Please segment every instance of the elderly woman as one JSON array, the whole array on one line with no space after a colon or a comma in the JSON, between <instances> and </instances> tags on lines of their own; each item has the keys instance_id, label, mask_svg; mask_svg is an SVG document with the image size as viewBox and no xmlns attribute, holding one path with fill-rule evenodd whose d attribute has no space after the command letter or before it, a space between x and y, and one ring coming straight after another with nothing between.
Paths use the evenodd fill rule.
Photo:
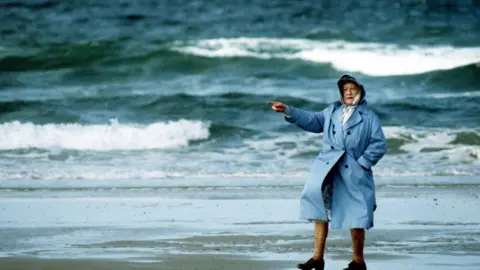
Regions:
<instances>
[{"instance_id":1,"label":"elderly woman","mask_svg":"<svg viewBox=\"0 0 480 270\"><path fill-rule=\"evenodd\" d=\"M300 205L300 218L314 222L314 249L313 256L307 262L296 265L300 269L324 269L324 250L330 224L330 229L350 229L353 251L353 258L345 270L365 270L366 266L363 255L365 230L374 227L373 214L376 208L375 186L371 168L382 158L386 151L386 140L378 117L367 105L365 89L356 79L348 75L343 75L337 83L340 94L340 101L334 102L320 112L309 112L274 101L268 101L274 111L284 113L286 120L309 132L323 133L323 148L321 153L317 156L301 194Z\"/></svg>"}]
</instances>

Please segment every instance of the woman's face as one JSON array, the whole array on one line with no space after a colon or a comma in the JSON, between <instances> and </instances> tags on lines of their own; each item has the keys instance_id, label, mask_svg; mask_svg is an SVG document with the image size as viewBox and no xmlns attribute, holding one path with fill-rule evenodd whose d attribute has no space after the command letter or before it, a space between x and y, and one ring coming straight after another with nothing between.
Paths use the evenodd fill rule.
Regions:
<instances>
[{"instance_id":1,"label":"woman's face","mask_svg":"<svg viewBox=\"0 0 480 270\"><path fill-rule=\"evenodd\" d=\"M352 105L357 94L358 94L359 90L359 89L356 84L348 82L343 85L343 99L344 103L348 105Z\"/></svg>"}]
</instances>

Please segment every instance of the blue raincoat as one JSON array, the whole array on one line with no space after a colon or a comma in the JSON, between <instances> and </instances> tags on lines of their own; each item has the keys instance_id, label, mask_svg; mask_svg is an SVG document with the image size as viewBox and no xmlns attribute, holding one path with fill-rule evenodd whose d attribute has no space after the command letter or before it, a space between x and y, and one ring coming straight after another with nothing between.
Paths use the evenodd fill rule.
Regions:
<instances>
[{"instance_id":1,"label":"blue raincoat","mask_svg":"<svg viewBox=\"0 0 480 270\"><path fill-rule=\"evenodd\" d=\"M338 101L319 112L308 112L288 105L290 117L284 119L307 131L317 133L323 133L323 149L315 160L301 194L300 205L300 219L317 220L325 221L330 219L330 229L341 229L360 228L369 229L373 227L373 213L376 207L376 201L374 180L371 168L382 158L386 151L386 140L379 120L376 114L369 108L366 100L364 87L360 84L361 88L361 100L348 120L342 125L342 102ZM326 205L324 198L326 182L333 183L329 208L331 216L327 218Z\"/></svg>"}]
</instances>

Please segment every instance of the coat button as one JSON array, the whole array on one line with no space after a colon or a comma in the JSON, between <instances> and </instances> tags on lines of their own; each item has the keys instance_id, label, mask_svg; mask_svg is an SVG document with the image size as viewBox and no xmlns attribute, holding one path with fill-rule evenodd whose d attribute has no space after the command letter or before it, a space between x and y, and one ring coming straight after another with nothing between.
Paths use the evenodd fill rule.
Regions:
<instances>
[{"instance_id":1,"label":"coat button","mask_svg":"<svg viewBox=\"0 0 480 270\"><path fill-rule=\"evenodd\" d=\"M333 134L337 133L335 132L337 131L333 131Z\"/></svg>"},{"instance_id":2,"label":"coat button","mask_svg":"<svg viewBox=\"0 0 480 270\"><path fill-rule=\"evenodd\" d=\"M345 168L348 168L348 165L345 165Z\"/></svg>"},{"instance_id":3,"label":"coat button","mask_svg":"<svg viewBox=\"0 0 480 270\"><path fill-rule=\"evenodd\" d=\"M330 162L326 162L327 166L329 163Z\"/></svg>"},{"instance_id":4,"label":"coat button","mask_svg":"<svg viewBox=\"0 0 480 270\"><path fill-rule=\"evenodd\" d=\"M332 151L334 148L332 145L331 147Z\"/></svg>"},{"instance_id":5,"label":"coat button","mask_svg":"<svg viewBox=\"0 0 480 270\"><path fill-rule=\"evenodd\" d=\"M349 131L348 130L347 135L350 135L352 133Z\"/></svg>"}]
</instances>

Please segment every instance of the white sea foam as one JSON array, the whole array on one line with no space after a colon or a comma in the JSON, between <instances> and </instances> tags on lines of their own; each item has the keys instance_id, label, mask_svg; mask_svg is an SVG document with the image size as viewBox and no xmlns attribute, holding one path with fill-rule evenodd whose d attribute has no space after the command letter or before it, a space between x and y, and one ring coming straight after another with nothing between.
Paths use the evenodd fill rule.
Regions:
<instances>
[{"instance_id":1,"label":"white sea foam","mask_svg":"<svg viewBox=\"0 0 480 270\"><path fill-rule=\"evenodd\" d=\"M153 170L131 166L125 167L108 167L105 165L96 165L92 162L90 166L83 165L55 166L42 166L38 165L35 169L28 167L19 169L17 168L6 169L0 172L0 180L26 180L31 179L35 180L39 179L44 180L92 180L96 181L105 180L115 180L116 186L122 179L133 185L138 186L138 182L129 182L126 180L142 180L142 185L148 185L147 179L157 181L149 184L160 184L163 186L193 186L203 184L209 184L213 186L232 185L252 186L257 185L273 185L272 180L265 182L259 182L259 179L270 179L272 178L279 179L277 184L287 185L292 184L299 184L296 182L289 182L290 180L299 178L305 176L306 171L296 172L252 172L239 168L237 172L215 172L207 173L184 170L172 171L167 169L163 170ZM167 180L173 178L187 178L189 182L172 182ZM25 183L14 182L21 186ZM237 179L242 179L238 182L231 182ZM157 182L162 179L168 182ZM255 179L250 181L246 179Z\"/></svg>"},{"instance_id":2,"label":"white sea foam","mask_svg":"<svg viewBox=\"0 0 480 270\"><path fill-rule=\"evenodd\" d=\"M480 137L480 130L476 129L453 129L421 128L413 129L415 128L397 127L384 127L383 129L386 137L391 139L395 138L404 140L406 143L399 148L408 152L418 153L426 150L427 149L442 149L456 151L471 151L468 149L478 149L479 147L475 145L464 145L457 143L452 145L452 143L457 137L458 133L473 133Z\"/></svg>"},{"instance_id":3,"label":"white sea foam","mask_svg":"<svg viewBox=\"0 0 480 270\"><path fill-rule=\"evenodd\" d=\"M321 63L328 63L338 70L350 72L357 72L374 76L381 76L414 74L438 70L444 70L480 62L480 47L463 48L448 46L425 46L413 45L400 47L394 44L366 43L354 43L343 41L316 41L304 39L245 38L227 38L192 41L186 43L178 41L173 44L172 50L208 57L250 57L264 59L276 58L289 59L297 59Z\"/></svg>"},{"instance_id":4,"label":"white sea foam","mask_svg":"<svg viewBox=\"0 0 480 270\"><path fill-rule=\"evenodd\" d=\"M30 123L24 123L16 121L0 124L0 150L7 150L27 148L54 148L103 151L118 150L161 149L174 148L187 146L190 141L209 138L209 123L198 121L181 120L174 122L161 122L144 125L121 124L117 121L113 120L107 125L54 124L50 124L38 125Z\"/></svg>"},{"instance_id":5,"label":"white sea foam","mask_svg":"<svg viewBox=\"0 0 480 270\"><path fill-rule=\"evenodd\" d=\"M435 128L410 128L398 126L387 126L382 128L387 139L401 139L403 142L399 149L409 153L434 152L440 152L443 154L455 155L459 152L463 154L471 154L469 159L474 158L480 149L478 145L467 145L457 142L453 144L459 133L473 133L480 137L480 129L457 129ZM245 142L249 149L253 149L257 152L263 152L267 153L280 152L287 157L291 155L296 155L300 153L321 151L322 135L310 133L293 133L284 136L263 140L246 140ZM231 151L237 152L242 151L242 149L232 149Z\"/></svg>"},{"instance_id":6,"label":"white sea foam","mask_svg":"<svg viewBox=\"0 0 480 270\"><path fill-rule=\"evenodd\" d=\"M65 179L94 180L112 179L117 180L139 180L181 178L190 179L195 178L221 180L237 178L244 179L248 178L261 179L265 178L304 179L316 155L322 148L322 135L303 132L284 133L277 136L245 139L242 146L225 148L221 151L205 149L201 151L176 151L166 155L161 151L145 151L117 153L109 153L108 150L167 148L186 146L192 140L208 138L208 123L182 120L176 122L158 123L147 125L127 125L114 122L109 125L35 125L27 123L12 122L0 125L0 150L31 148L42 148L48 151L35 150L3 152L0 161L4 169L0 173L0 179L60 180ZM480 129L411 128L386 126L384 131L392 149L397 142L400 151L391 151L374 167L374 175L388 177L394 176L407 177L437 175L478 175L480 171L480 146L464 138L480 135ZM69 149L102 151L106 152L89 152L79 155L70 153ZM458 144L459 140L464 140L464 144Z\"/></svg>"},{"instance_id":7,"label":"white sea foam","mask_svg":"<svg viewBox=\"0 0 480 270\"><path fill-rule=\"evenodd\" d=\"M480 130L476 129L415 128L387 126L383 128L390 149L399 148L388 152L375 168L374 174L378 176L413 176L436 175L474 175L480 171L480 146L467 141L460 141L466 139L459 139L459 135L463 132L463 137L468 133L480 136ZM245 160L254 158L254 154L248 155L252 152L259 153L265 158L264 167L273 169L277 168L308 168L311 164L297 158L301 156L312 160L322 150L322 135L300 132L287 134L278 137L260 140L245 140L248 150L239 147L228 152L237 156L242 156ZM399 142L393 142L396 138Z\"/></svg>"},{"instance_id":8,"label":"white sea foam","mask_svg":"<svg viewBox=\"0 0 480 270\"><path fill-rule=\"evenodd\" d=\"M468 92L454 93L434 93L423 96L426 98L441 99L457 98L464 97L480 97L480 91L466 91Z\"/></svg>"}]
</instances>

